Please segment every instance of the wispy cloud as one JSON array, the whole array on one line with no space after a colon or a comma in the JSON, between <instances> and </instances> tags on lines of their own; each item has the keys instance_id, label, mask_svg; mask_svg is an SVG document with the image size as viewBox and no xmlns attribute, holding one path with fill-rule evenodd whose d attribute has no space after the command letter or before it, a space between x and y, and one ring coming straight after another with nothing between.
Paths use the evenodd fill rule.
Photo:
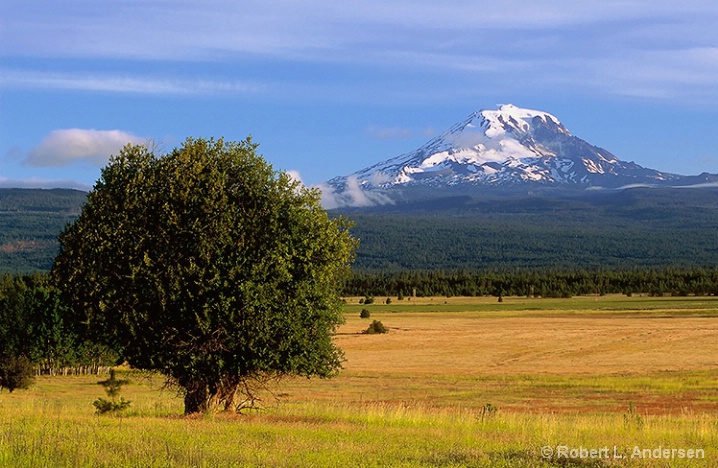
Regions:
<instances>
[{"instance_id":1,"label":"wispy cloud","mask_svg":"<svg viewBox=\"0 0 718 468\"><path fill-rule=\"evenodd\" d=\"M107 4L90 0L57 1L49 15L40 2L20 2L5 10L0 54L9 57L125 61L135 63L201 63L219 66L227 76L249 69L259 81L192 78L185 71L177 76L70 74L4 70L3 86L87 90L145 94L254 93L262 90L267 78L281 75L292 79L280 86L286 95L303 88L317 96L326 96L327 82L312 87L327 69L295 74L297 65L349 64L353 72L370 74L379 69L384 81L367 84L362 80L346 80L344 95L372 96L366 89L388 89L395 99L410 99L420 96L437 101L445 97L434 84L441 79L455 96L477 95L481 90L518 93L536 92L548 89L650 96L665 99L718 96L715 56L718 40L714 32L718 16L718 5L714 0L695 0L678 4L674 0L630 1L555 0L548 3L522 0L508 2L404 0L388 2L351 0L329 3L318 0L233 1L225 0L171 2L159 0ZM426 78L412 82L418 74Z\"/></svg>"},{"instance_id":2,"label":"wispy cloud","mask_svg":"<svg viewBox=\"0 0 718 468\"><path fill-rule=\"evenodd\" d=\"M667 45L686 40L704 40L718 16L718 7L713 0L695 0L678 4L671 0L652 0L648 9L645 2L627 1L557 0L549 3L521 0L508 2L447 0L443 2L428 0L398 0L388 3L375 0L348 0L340 2L277 0L270 2L250 0L239 3L228 0L171 2L159 0L113 4L112 9L100 1L72 1L72 8L53 8L51 14L42 10L42 2L21 2L6 11L4 40L0 48L6 55L85 57L130 59L199 60L231 59L243 54L319 60L342 57L350 50L361 56L368 51L427 51L438 53L469 51L489 53L519 47L532 51L531 43L548 46L545 39L571 33L576 40L574 44L564 44L568 49L588 42L605 43L606 38L620 38L629 45L663 42ZM662 35L666 30L681 33L681 37Z\"/></svg>"},{"instance_id":3,"label":"wispy cloud","mask_svg":"<svg viewBox=\"0 0 718 468\"><path fill-rule=\"evenodd\" d=\"M57 89L91 91L122 93L147 94L164 94L185 95L254 93L263 89L263 85L246 83L240 81L193 78L162 78L143 76L117 76L102 74L95 75L66 73L52 73L18 70L0 70L0 86L4 88L38 89Z\"/></svg>"},{"instance_id":4,"label":"wispy cloud","mask_svg":"<svg viewBox=\"0 0 718 468\"><path fill-rule=\"evenodd\" d=\"M332 209L344 207L367 207L379 205L393 204L392 200L387 196L382 193L364 190L359 183L356 177L350 175L347 179L343 189L339 190L327 184L322 184L315 186L322 192L321 203L325 209Z\"/></svg>"},{"instance_id":5,"label":"wispy cloud","mask_svg":"<svg viewBox=\"0 0 718 468\"><path fill-rule=\"evenodd\" d=\"M138 144L143 143L146 139L118 130L66 129L53 131L42 140L39 145L29 151L24 161L25 164L36 167L60 167L79 162L83 162L98 166L104 165L112 154L117 154L122 147L129 143Z\"/></svg>"},{"instance_id":6,"label":"wispy cloud","mask_svg":"<svg viewBox=\"0 0 718 468\"><path fill-rule=\"evenodd\" d=\"M325 209L333 209L343 207L365 207L392 203L388 197L380 193L365 191L360 185L356 177L350 176L347 179L343 190L339 190L325 183L314 185L311 188L320 190L321 194L320 202ZM304 185L300 173L295 170L287 170L286 173L291 179Z\"/></svg>"}]
</instances>

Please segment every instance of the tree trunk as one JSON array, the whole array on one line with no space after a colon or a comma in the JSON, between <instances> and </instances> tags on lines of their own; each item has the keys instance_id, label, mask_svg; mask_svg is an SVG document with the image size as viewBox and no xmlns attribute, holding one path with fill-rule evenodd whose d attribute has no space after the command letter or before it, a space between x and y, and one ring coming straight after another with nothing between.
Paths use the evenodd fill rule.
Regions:
<instances>
[{"instance_id":1,"label":"tree trunk","mask_svg":"<svg viewBox=\"0 0 718 468\"><path fill-rule=\"evenodd\" d=\"M187 415L197 413L213 413L221 410L228 411L235 411L235 398L238 388L238 379L229 377L223 379L220 383L213 385L208 385L198 382L193 382L185 386L185 393L184 400L185 408L184 413Z\"/></svg>"},{"instance_id":2,"label":"tree trunk","mask_svg":"<svg viewBox=\"0 0 718 468\"><path fill-rule=\"evenodd\" d=\"M187 415L198 413L204 413L208 410L209 399L206 386L196 383L185 388L184 405L184 414Z\"/></svg>"}]
</instances>

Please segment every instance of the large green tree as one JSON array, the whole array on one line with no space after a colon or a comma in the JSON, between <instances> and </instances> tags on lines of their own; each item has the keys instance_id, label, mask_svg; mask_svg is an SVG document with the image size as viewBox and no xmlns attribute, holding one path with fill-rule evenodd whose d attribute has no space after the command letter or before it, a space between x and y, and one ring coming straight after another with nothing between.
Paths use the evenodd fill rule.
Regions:
<instances>
[{"instance_id":1,"label":"large green tree","mask_svg":"<svg viewBox=\"0 0 718 468\"><path fill-rule=\"evenodd\" d=\"M283 172L275 171L257 152L257 146L249 138L244 141L190 139L167 155L157 156L144 146L128 145L105 166L78 219L60 235L61 250L51 271L56 284L66 292L68 302L85 317L90 329L114 348L134 367L162 372L184 392L185 413L235 409L252 381L286 375L331 376L339 370L343 356L331 339L342 318L339 291L356 246L344 218L330 219L319 203L319 192L306 188Z\"/></svg>"}]
</instances>

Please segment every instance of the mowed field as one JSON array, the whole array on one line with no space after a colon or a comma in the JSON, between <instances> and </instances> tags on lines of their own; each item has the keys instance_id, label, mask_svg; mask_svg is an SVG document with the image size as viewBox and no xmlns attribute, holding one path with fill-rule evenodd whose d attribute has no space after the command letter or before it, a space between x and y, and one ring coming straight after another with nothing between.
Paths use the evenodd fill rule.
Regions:
<instances>
[{"instance_id":1,"label":"mowed field","mask_svg":"<svg viewBox=\"0 0 718 468\"><path fill-rule=\"evenodd\" d=\"M343 371L333 380L286 379L268 389L264 396L263 409L236 416L183 417L181 400L161 387L162 379L126 370L123 376L133 381L122 393L134 403L122 417L93 415L92 400L104 396L97 377L40 378L31 390L0 394L0 466L558 466L718 466L718 298L662 298L607 296L564 299L490 298L415 298L384 304L359 305L358 298L347 298L346 320L335 339L346 355ZM362 334L372 320L380 320L390 331L382 335ZM360 310L370 310L371 319L359 319Z\"/></svg>"},{"instance_id":2,"label":"mowed field","mask_svg":"<svg viewBox=\"0 0 718 468\"><path fill-rule=\"evenodd\" d=\"M385 400L420 399L435 406L499 404L503 409L525 411L573 411L581 408L607 412L625 410L630 402L651 415L692 410L718 411L718 301L712 298L630 298L613 296L558 299L507 298L500 305L495 298L432 298L382 305L349 305L346 322L336 340L346 354L345 371L339 380L327 382L328 394L336 399L336 389L342 389L343 396ZM380 320L391 331L385 335L361 335L372 320ZM359 311L365 308L371 312L371 319L359 319ZM316 384L306 388L315 397Z\"/></svg>"}]
</instances>

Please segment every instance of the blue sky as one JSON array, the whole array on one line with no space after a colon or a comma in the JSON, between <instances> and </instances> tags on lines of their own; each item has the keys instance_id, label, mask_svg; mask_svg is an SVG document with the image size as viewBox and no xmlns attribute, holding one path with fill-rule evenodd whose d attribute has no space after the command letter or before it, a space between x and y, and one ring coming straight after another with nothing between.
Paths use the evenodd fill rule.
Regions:
<instances>
[{"instance_id":1,"label":"blue sky","mask_svg":"<svg viewBox=\"0 0 718 468\"><path fill-rule=\"evenodd\" d=\"M583 1L579 0L433 1L418 0L358 1L275 0L271 1L116 0L0 0L0 186L91 187L110 154L116 153L125 141L150 142L170 151L188 137L222 137L237 141L251 134L266 159L278 169L296 171L307 184L316 184L415 149L473 111L508 103L554 113L572 133L627 160L660 170L685 174L718 171L718 4L713 0Z\"/></svg>"}]
</instances>

